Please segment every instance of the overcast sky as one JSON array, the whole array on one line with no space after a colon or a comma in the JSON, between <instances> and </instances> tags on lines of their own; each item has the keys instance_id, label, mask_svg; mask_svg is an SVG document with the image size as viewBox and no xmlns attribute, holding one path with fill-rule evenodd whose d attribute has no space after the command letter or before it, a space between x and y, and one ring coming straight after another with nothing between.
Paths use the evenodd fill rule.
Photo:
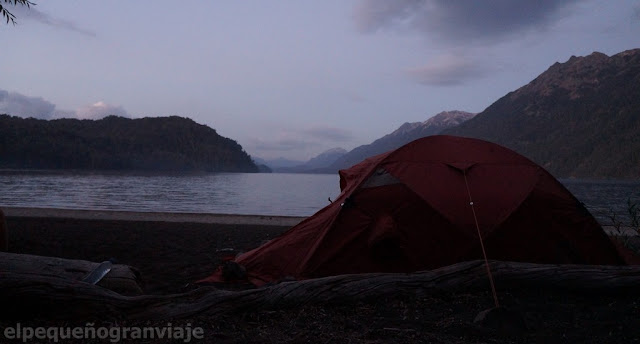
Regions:
<instances>
[{"instance_id":1,"label":"overcast sky","mask_svg":"<svg viewBox=\"0 0 640 344\"><path fill-rule=\"evenodd\" d=\"M283 157L304 160L333 147L351 149L387 134L405 122L423 121L444 110L482 111L501 96L528 83L554 63L598 51L610 55L640 46L640 1L620 0L569 1L565 0L333 0L216 1L32 0L37 4L30 9L3 4L16 15L17 25L0 24L0 112L24 117L53 118L63 117L98 118L110 114L132 117L179 115L212 127L222 135L238 141L250 155L265 158Z\"/></svg>"}]
</instances>

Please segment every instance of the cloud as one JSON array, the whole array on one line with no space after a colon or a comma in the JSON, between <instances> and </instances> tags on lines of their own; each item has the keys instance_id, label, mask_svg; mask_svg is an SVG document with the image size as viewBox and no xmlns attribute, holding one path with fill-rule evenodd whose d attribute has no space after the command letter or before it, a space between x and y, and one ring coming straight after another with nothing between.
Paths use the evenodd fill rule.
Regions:
<instances>
[{"instance_id":1,"label":"cloud","mask_svg":"<svg viewBox=\"0 0 640 344\"><path fill-rule=\"evenodd\" d=\"M488 0L483 1L471 0L402 0L398 1L376 0L361 0L355 8L353 17L358 31L365 33L373 33L381 30L394 29L407 29L419 32L430 38L440 42L465 44L494 42L509 36L513 37L531 30L540 30L544 29L560 18L566 9L579 0L538 0L534 1Z\"/></svg>"},{"instance_id":2,"label":"cloud","mask_svg":"<svg viewBox=\"0 0 640 344\"><path fill-rule=\"evenodd\" d=\"M49 26L74 32L91 37L97 36L94 32L80 27L70 21L58 18L56 18L37 9L36 5L32 5L28 7L20 5L12 8L10 10L16 17L16 21L19 22L23 19L26 20L32 20Z\"/></svg>"},{"instance_id":3,"label":"cloud","mask_svg":"<svg viewBox=\"0 0 640 344\"><path fill-rule=\"evenodd\" d=\"M80 119L100 119L110 115L125 117L130 117L123 107L119 106L115 106L107 104L102 101L100 101L93 104L80 108L76 110L76 117Z\"/></svg>"},{"instance_id":4,"label":"cloud","mask_svg":"<svg viewBox=\"0 0 640 344\"><path fill-rule=\"evenodd\" d=\"M284 130L277 134L272 138L267 140L254 138L249 142L249 146L253 147L257 150L264 151L277 151L281 152L298 151L302 151L306 149L324 146L328 143L343 142L347 142L353 140L353 134L349 131L341 128L327 127L314 127L297 131L292 131Z\"/></svg>"},{"instance_id":5,"label":"cloud","mask_svg":"<svg viewBox=\"0 0 640 344\"><path fill-rule=\"evenodd\" d=\"M28 96L15 92L10 92L0 89L0 114L7 114L26 118L31 117L41 119L72 118L87 119L99 119L111 115L126 117L131 117L122 106L115 106L107 104L101 101L95 103L75 110L60 110L56 108L56 105L40 97L34 97Z\"/></svg>"},{"instance_id":6,"label":"cloud","mask_svg":"<svg viewBox=\"0 0 640 344\"><path fill-rule=\"evenodd\" d=\"M306 149L314 145L312 142L302 139L287 138L283 138L272 140L264 140L255 138L249 141L249 146L259 151L280 152L285 152L298 151Z\"/></svg>"},{"instance_id":7,"label":"cloud","mask_svg":"<svg viewBox=\"0 0 640 344\"><path fill-rule=\"evenodd\" d=\"M407 70L407 75L421 84L433 86L455 86L463 84L467 81L484 77L488 74L487 68L481 64L459 55L446 54L435 59L431 62L423 66Z\"/></svg>"},{"instance_id":8,"label":"cloud","mask_svg":"<svg viewBox=\"0 0 640 344\"><path fill-rule=\"evenodd\" d=\"M372 34L382 31L405 32L417 33L431 43L429 47L434 51L451 50L447 53L436 57L423 66L404 68L405 73L412 79L422 84L432 86L455 86L487 76L492 66L485 61L473 60L468 56L485 56L496 44L515 39L520 39L528 33L546 30L575 8L578 0L528 0L524 1L504 0L398 0L394 1L382 0L361 0L354 6L353 19L357 29L362 33Z\"/></svg>"},{"instance_id":9,"label":"cloud","mask_svg":"<svg viewBox=\"0 0 640 344\"><path fill-rule=\"evenodd\" d=\"M0 113L13 115L23 117L32 117L42 119L50 119L54 117L56 106L40 97L30 97L18 93L5 91L6 90L0 90Z\"/></svg>"},{"instance_id":10,"label":"cloud","mask_svg":"<svg viewBox=\"0 0 640 344\"><path fill-rule=\"evenodd\" d=\"M317 127L304 130L303 134L307 135L316 139L327 140L342 142L347 142L353 140L353 135L350 131L343 129L339 128L327 127Z\"/></svg>"},{"instance_id":11,"label":"cloud","mask_svg":"<svg viewBox=\"0 0 640 344\"><path fill-rule=\"evenodd\" d=\"M336 142L347 142L353 140L353 135L350 131L340 128L319 126L300 130L288 130L282 129L277 133L273 133L271 137L265 138L254 138L243 144L252 155L264 158L275 158L283 156L294 157L300 160L305 160L331 147L336 147Z\"/></svg>"},{"instance_id":12,"label":"cloud","mask_svg":"<svg viewBox=\"0 0 640 344\"><path fill-rule=\"evenodd\" d=\"M361 0L355 7L353 16L357 29L363 33L372 33L385 28L402 25L408 20L414 16L414 13L420 10L422 6L422 1L410 0L397 0L393 1L379 0Z\"/></svg>"}]
</instances>

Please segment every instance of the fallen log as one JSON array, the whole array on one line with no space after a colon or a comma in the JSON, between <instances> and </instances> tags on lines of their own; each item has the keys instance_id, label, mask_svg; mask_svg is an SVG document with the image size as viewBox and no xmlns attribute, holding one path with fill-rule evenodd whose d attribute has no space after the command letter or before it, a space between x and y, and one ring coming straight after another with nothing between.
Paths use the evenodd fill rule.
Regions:
<instances>
[{"instance_id":1,"label":"fallen log","mask_svg":"<svg viewBox=\"0 0 640 344\"><path fill-rule=\"evenodd\" d=\"M20 315L32 317L44 316L48 319L106 319L163 319L189 317L201 314L214 315L230 312L264 309L275 309L311 303L340 303L381 297L404 292L420 295L455 291L488 289L488 281L483 261L469 261L434 270L405 274L381 273L341 275L300 281L282 283L244 291L226 291L208 287L203 287L187 293L168 295L123 296L110 290L87 284L46 276L41 279L39 287L31 286L15 274L3 275L0 279L0 301L3 305L17 299L32 301ZM495 261L491 261L490 265L498 290L530 288L609 293L635 292L640 286L640 266L551 265ZM0 316L7 316L4 306ZM63 308L65 313L55 312ZM50 311L43 313L37 309Z\"/></svg>"},{"instance_id":2,"label":"fallen log","mask_svg":"<svg viewBox=\"0 0 640 344\"><path fill-rule=\"evenodd\" d=\"M75 260L52 257L0 252L0 288L4 285L9 275L23 282L26 287L29 282L36 288L40 287L41 281L50 279L55 280L60 278L61 282L53 282L54 284L77 283L97 267L99 263L81 260ZM139 273L131 267L126 265L114 264L111 269L96 285L116 292L123 295L142 295Z\"/></svg>"},{"instance_id":3,"label":"fallen log","mask_svg":"<svg viewBox=\"0 0 640 344\"><path fill-rule=\"evenodd\" d=\"M5 217L4 213L0 207L0 252L4 252L8 251L8 231Z\"/></svg>"}]
</instances>

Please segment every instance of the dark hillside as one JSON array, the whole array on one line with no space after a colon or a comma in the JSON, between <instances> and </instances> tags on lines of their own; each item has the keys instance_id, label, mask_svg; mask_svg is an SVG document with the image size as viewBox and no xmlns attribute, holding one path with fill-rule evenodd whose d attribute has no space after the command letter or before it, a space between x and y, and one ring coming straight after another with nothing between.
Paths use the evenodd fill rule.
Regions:
<instances>
[{"instance_id":1,"label":"dark hillside","mask_svg":"<svg viewBox=\"0 0 640 344\"><path fill-rule=\"evenodd\" d=\"M447 134L480 138L504 145L530 158L544 167L557 177L600 178L640 178L640 48L623 52L610 57L600 53L594 53L585 57L571 57L566 63L556 63L527 85L501 98L471 120L443 132Z\"/></svg>"},{"instance_id":2,"label":"dark hillside","mask_svg":"<svg viewBox=\"0 0 640 344\"><path fill-rule=\"evenodd\" d=\"M197 123L190 119L174 116L168 117L132 119L112 116L99 120L58 119L49 121L0 115L0 168L57 169L131 170L230 172L257 172L257 168L250 158L235 141L218 135L215 130Z\"/></svg>"}]
</instances>

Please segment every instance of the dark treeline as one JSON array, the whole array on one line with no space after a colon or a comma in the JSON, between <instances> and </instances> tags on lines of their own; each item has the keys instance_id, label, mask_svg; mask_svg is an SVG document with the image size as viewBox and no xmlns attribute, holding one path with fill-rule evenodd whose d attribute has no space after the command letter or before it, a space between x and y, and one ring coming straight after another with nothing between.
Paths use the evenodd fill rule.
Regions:
<instances>
[{"instance_id":1,"label":"dark treeline","mask_svg":"<svg viewBox=\"0 0 640 344\"><path fill-rule=\"evenodd\" d=\"M0 115L0 168L21 169L72 169L117 170L175 171L229 172L257 172L258 168L238 143L233 140L218 135L214 129L199 124L190 119L175 116L167 117L131 119L113 116L98 120L59 119L53 120L27 119L6 115Z\"/></svg>"}]
</instances>

